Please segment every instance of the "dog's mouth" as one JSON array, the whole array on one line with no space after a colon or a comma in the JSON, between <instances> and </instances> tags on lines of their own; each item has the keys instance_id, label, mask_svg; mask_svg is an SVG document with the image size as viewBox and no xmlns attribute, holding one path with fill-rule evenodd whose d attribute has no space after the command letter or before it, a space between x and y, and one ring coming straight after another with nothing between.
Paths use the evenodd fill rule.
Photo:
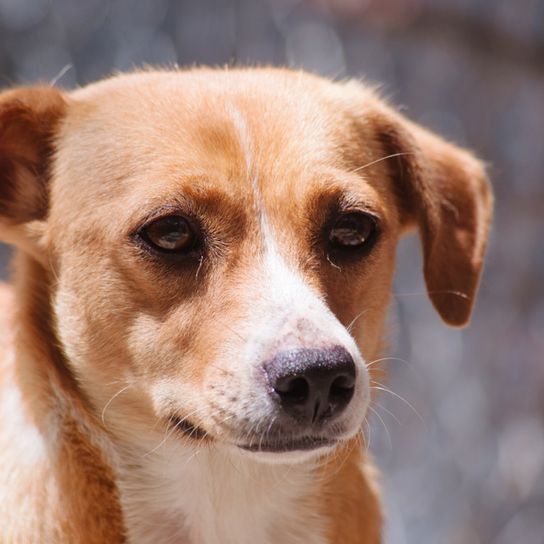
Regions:
<instances>
[{"instance_id":1,"label":"dog's mouth","mask_svg":"<svg viewBox=\"0 0 544 544\"><path fill-rule=\"evenodd\" d=\"M187 437L196 440L201 440L209 438L209 434L202 428L197 426L191 422L187 419L172 415L169 419L170 426L174 428L181 433Z\"/></svg>"},{"instance_id":2,"label":"dog's mouth","mask_svg":"<svg viewBox=\"0 0 544 544\"><path fill-rule=\"evenodd\" d=\"M325 437L313 436L304 436L304 437L292 439L280 438L273 440L261 440L257 439L253 442L246 444L239 444L238 447L244 450L255 452L281 453L299 451L309 451L321 448L335 446L338 442L337 440Z\"/></svg>"},{"instance_id":3,"label":"dog's mouth","mask_svg":"<svg viewBox=\"0 0 544 544\"><path fill-rule=\"evenodd\" d=\"M330 448L336 446L340 440L334 438L309 435L311 436L293 437L286 437L282 436L272 437L261 437L257 436L250 442L235 445L240 449L251 452L281 453L301 451L310 451L322 448ZM209 433L185 418L172 415L169 419L170 426L174 428L188 438L195 440L211 439Z\"/></svg>"}]
</instances>

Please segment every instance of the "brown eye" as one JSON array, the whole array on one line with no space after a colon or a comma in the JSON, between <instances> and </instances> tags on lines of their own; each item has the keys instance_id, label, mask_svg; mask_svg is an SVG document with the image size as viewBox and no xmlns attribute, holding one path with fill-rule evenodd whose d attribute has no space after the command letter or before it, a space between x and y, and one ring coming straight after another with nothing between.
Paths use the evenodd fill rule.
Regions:
<instances>
[{"instance_id":1,"label":"brown eye","mask_svg":"<svg viewBox=\"0 0 544 544\"><path fill-rule=\"evenodd\" d=\"M143 227L138 233L141 239L155 250L167 253L186 253L194 248L196 237L193 229L187 220L180 216L168 216L156 220Z\"/></svg>"},{"instance_id":2,"label":"brown eye","mask_svg":"<svg viewBox=\"0 0 544 544\"><path fill-rule=\"evenodd\" d=\"M332 249L353 250L361 248L373 242L377 231L375 218L368 214L356 212L342 214L337 218L329 232L328 237L329 244Z\"/></svg>"}]
</instances>

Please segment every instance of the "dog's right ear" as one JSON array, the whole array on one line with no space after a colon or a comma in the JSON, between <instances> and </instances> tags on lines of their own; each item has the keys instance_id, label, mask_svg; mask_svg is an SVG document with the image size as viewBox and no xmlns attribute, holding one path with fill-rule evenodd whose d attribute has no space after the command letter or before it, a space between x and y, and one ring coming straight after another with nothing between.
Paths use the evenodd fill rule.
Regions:
<instances>
[{"instance_id":1,"label":"dog's right ear","mask_svg":"<svg viewBox=\"0 0 544 544\"><path fill-rule=\"evenodd\" d=\"M29 238L36 229L28 225L39 223L46 217L48 206L48 182L51 160L54 150L54 140L59 124L65 113L67 102L62 92L56 88L43 86L13 89L0 93L0 240L28 248L33 244Z\"/></svg>"}]
</instances>

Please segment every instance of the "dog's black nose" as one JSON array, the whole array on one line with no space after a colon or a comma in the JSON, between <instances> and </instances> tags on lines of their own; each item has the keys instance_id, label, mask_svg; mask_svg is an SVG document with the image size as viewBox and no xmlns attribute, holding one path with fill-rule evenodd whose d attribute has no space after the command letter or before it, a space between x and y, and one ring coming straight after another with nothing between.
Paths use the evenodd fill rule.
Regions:
<instances>
[{"instance_id":1,"label":"dog's black nose","mask_svg":"<svg viewBox=\"0 0 544 544\"><path fill-rule=\"evenodd\" d=\"M271 394L280 404L283 411L301 423L314 424L338 415L344 410L353 396L356 376L355 364L350 354L341 345L328 348L318 349L297 349L281 352L265 364L265 370L268 378Z\"/></svg>"}]
</instances>

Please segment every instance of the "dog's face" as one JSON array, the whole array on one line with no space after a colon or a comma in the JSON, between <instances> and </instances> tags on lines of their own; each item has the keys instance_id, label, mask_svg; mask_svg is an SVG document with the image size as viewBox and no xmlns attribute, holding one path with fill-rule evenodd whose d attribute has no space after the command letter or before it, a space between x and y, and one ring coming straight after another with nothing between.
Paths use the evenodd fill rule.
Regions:
<instances>
[{"instance_id":1,"label":"dog's face","mask_svg":"<svg viewBox=\"0 0 544 544\"><path fill-rule=\"evenodd\" d=\"M336 84L305 74L274 70L202 71L183 73L146 73L116 78L65 96L52 89L6 93L0 100L6 145L0 143L2 222L6 236L43 263L51 283L52 302L59 339L73 373L98 416L110 418L118 433L170 427L179 441L203 440L279 459L302 459L330 448L359 432L369 399L367 363L378 355L394 267L395 246L400 235L412 225L420 226L425 256L425 274L432 300L446 321L458 325L467 321L478 280L489 218L489 191L478 161L394 114L370 92L355 84Z\"/></svg>"}]
</instances>

